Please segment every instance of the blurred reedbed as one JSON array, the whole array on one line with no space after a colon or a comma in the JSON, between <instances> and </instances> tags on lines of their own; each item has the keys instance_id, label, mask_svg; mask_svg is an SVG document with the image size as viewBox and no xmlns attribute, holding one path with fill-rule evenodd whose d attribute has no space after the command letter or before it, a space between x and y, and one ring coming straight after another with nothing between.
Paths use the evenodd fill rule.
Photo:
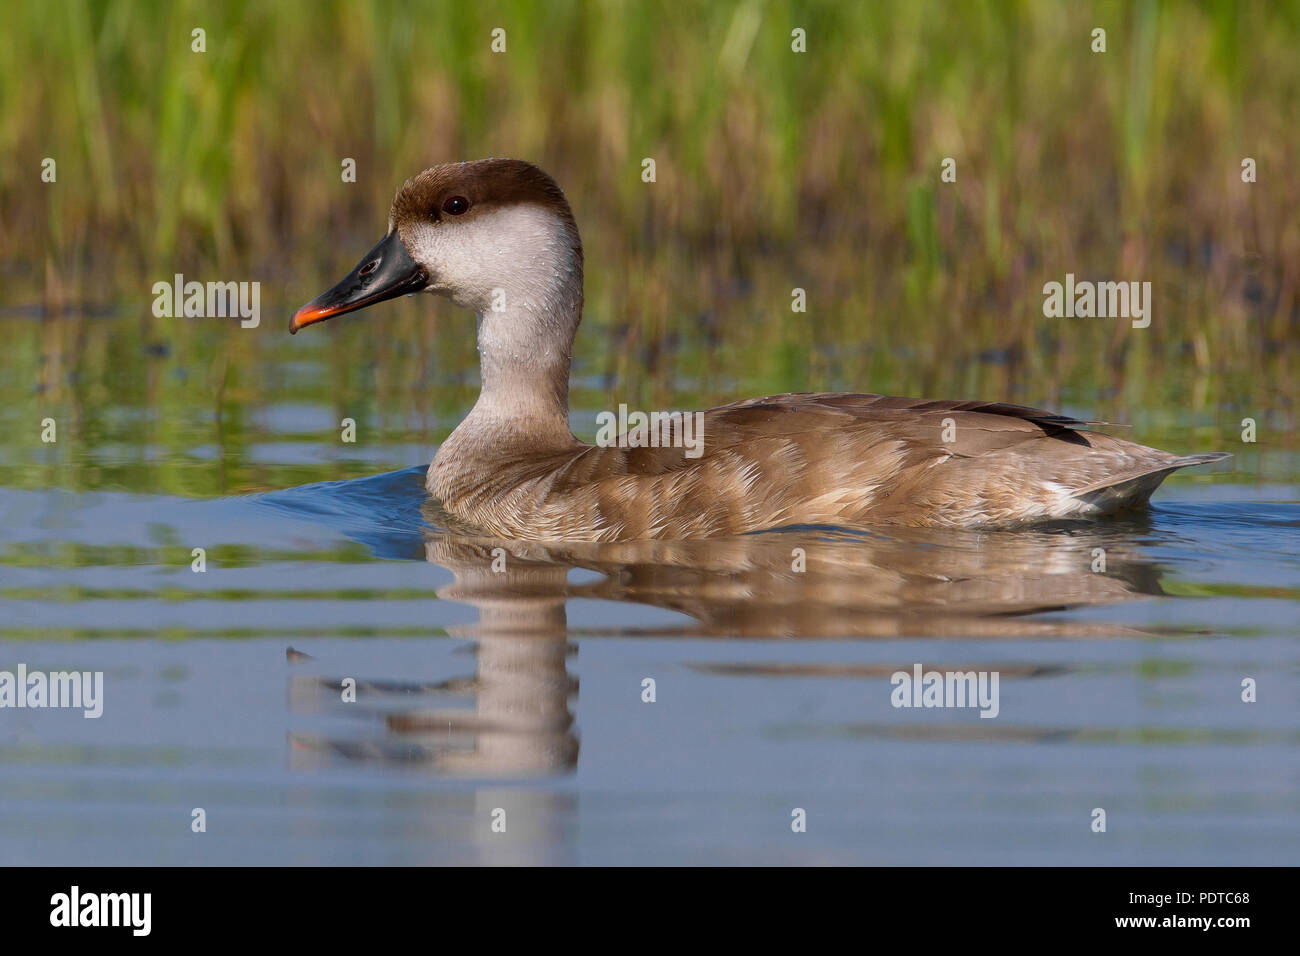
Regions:
<instances>
[{"instance_id":1,"label":"blurred reedbed","mask_svg":"<svg viewBox=\"0 0 1300 956\"><path fill-rule=\"evenodd\" d=\"M1280 432L1295 426L1294 360L1300 314L1300 150L1300 3L890 4L764 2L348 3L13 2L0 11L0 288L0 308L50 321L18 330L7 391L36 390L86 410L85 377L155 347L207 360L200 386L215 405L260 394L258 365L278 356L281 319L378 239L393 192L406 177L436 162L508 154L539 162L569 193L588 249L588 309L575 370L577 407L605 406L614 395L648 403L698 406L755 391L844 388L1066 404L1114 419L1136 405L1199 410L1225 429L1251 414ZM423 303L395 303L369 334L342 328L295 354L323 351L341 395L395 412L412 435L473 395L471 326ZM153 318L150 287L178 273L202 280L260 280L265 323L251 334L231 322ZM1124 320L1045 318L1042 285L1066 277L1152 283L1153 324L1137 331ZM453 373L446 393L425 399L431 360ZM111 333L96 329L97 312L131 318ZM57 183L40 181L44 158L56 159ZM793 289L806 291L807 312L791 312ZM343 160L356 160L356 183L340 176ZM1242 182L1244 159L1253 159L1258 181ZM954 160L955 182L940 181L944 159Z\"/></svg>"}]
</instances>

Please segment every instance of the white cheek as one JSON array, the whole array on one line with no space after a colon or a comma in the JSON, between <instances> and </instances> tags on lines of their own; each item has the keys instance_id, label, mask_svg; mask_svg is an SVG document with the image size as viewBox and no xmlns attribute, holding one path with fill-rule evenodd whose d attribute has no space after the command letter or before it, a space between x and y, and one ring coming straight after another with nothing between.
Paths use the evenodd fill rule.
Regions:
<instances>
[{"instance_id":1,"label":"white cheek","mask_svg":"<svg viewBox=\"0 0 1300 956\"><path fill-rule=\"evenodd\" d=\"M461 221L446 216L441 223L419 224L411 230L408 239L412 256L427 268L433 280L429 290L449 295L457 305L481 312L501 303L508 309L535 303L553 293L565 269L571 270L572 244L563 221L541 206L522 204L499 209Z\"/></svg>"}]
</instances>

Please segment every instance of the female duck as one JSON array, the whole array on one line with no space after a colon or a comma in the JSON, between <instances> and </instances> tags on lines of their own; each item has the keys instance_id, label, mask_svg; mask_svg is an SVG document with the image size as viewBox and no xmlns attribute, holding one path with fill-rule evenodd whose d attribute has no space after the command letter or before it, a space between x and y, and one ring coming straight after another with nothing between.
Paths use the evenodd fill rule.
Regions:
<instances>
[{"instance_id":1,"label":"female duck","mask_svg":"<svg viewBox=\"0 0 1300 956\"><path fill-rule=\"evenodd\" d=\"M432 291L477 314L482 387L478 402L438 451L428 473L427 487L447 512L484 533L498 537L605 541L731 534L798 524L868 527L878 525L993 527L1033 521L1093 517L1141 505L1173 469L1227 457L1221 454L1179 456L1078 428L1087 423L1041 410L997 403L916 400L867 394L792 394L742 401L703 412L702 447L596 447L578 441L569 429L568 384L571 352L583 305L583 252L576 223L562 191L548 175L527 161L491 159L430 168L405 184L393 202L387 234L345 279L295 313L290 331L407 293Z\"/></svg>"}]
</instances>

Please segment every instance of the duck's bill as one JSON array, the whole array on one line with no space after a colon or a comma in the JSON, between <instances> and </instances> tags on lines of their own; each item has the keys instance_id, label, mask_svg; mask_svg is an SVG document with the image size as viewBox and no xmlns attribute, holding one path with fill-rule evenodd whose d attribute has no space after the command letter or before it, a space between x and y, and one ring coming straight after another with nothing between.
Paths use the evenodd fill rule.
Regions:
<instances>
[{"instance_id":1,"label":"duck's bill","mask_svg":"<svg viewBox=\"0 0 1300 956\"><path fill-rule=\"evenodd\" d=\"M311 324L361 309L379 302L424 289L428 281L427 275L410 256L395 230L381 240L358 264L346 278L299 309L291 319L290 332L294 333Z\"/></svg>"}]
</instances>

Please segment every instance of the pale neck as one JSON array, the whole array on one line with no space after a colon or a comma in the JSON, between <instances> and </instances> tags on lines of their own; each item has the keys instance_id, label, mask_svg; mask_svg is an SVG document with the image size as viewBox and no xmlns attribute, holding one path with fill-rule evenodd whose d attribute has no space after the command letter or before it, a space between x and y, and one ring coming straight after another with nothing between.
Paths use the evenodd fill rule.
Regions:
<instances>
[{"instance_id":1,"label":"pale neck","mask_svg":"<svg viewBox=\"0 0 1300 956\"><path fill-rule=\"evenodd\" d=\"M575 441L568 424L569 410L568 395L571 352L582 309L582 275L580 268L549 270L546 283L521 282L505 290L505 307L498 312L489 308L478 313L478 348L480 353L481 391L475 407L456 431L482 435L485 439L512 444L519 442L535 447L567 447Z\"/></svg>"}]
</instances>

